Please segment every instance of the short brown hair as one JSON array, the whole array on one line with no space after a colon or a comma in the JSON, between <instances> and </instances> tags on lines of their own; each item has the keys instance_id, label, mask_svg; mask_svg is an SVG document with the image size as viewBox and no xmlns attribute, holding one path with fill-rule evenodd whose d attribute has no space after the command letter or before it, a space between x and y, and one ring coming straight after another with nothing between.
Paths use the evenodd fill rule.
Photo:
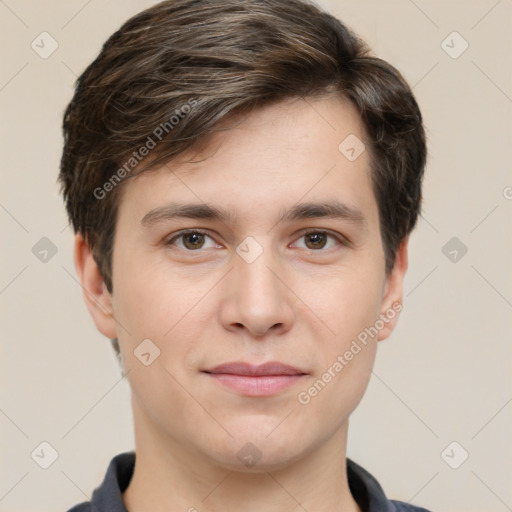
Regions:
<instances>
[{"instance_id":1,"label":"short brown hair","mask_svg":"<svg viewBox=\"0 0 512 512\"><path fill-rule=\"evenodd\" d=\"M90 246L108 289L112 293L112 255L119 195L125 178L144 158L151 150L151 168L166 162L205 141L223 121L272 102L295 97L322 97L335 93L349 99L359 112L365 128L365 144L370 151L372 181L379 212L387 273L392 269L398 247L414 227L420 210L422 177L426 160L426 145L421 113L410 88L397 69L371 54L367 46L340 21L306 0L171 0L162 2L134 16L107 40L98 56L78 78L74 95L64 114L63 130L65 141L59 176L69 216L75 231L82 234Z\"/></svg>"}]
</instances>

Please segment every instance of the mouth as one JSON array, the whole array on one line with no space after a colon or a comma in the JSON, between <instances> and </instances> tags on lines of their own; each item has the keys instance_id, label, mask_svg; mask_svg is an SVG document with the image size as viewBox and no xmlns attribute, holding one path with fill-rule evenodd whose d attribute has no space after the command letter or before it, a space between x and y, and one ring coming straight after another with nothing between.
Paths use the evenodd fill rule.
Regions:
<instances>
[{"instance_id":1,"label":"mouth","mask_svg":"<svg viewBox=\"0 0 512 512\"><path fill-rule=\"evenodd\" d=\"M243 362L232 362L217 366L211 369L202 372L220 384L244 396L261 397L274 395L283 390L295 384L308 374L300 369L278 362L270 362L259 365L253 365Z\"/></svg>"}]
</instances>

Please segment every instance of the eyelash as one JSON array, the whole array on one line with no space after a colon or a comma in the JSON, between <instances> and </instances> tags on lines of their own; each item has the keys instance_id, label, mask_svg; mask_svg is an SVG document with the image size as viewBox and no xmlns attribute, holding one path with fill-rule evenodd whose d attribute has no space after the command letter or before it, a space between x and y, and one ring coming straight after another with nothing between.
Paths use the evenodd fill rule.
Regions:
<instances>
[{"instance_id":1,"label":"eyelash","mask_svg":"<svg viewBox=\"0 0 512 512\"><path fill-rule=\"evenodd\" d=\"M339 234L334 233L329 231L316 229L313 229L302 233L298 238L302 238L312 234L323 234L335 239L343 246L348 246L349 242L346 238ZM164 243L167 245L172 245L177 240L187 235L192 234L199 234L207 236L213 239L209 233L200 229L187 229L189 230L184 230L177 233ZM330 249L317 249L319 250L311 249L304 249L310 252L325 252ZM189 253L200 252L201 248L196 250L181 249Z\"/></svg>"}]
</instances>

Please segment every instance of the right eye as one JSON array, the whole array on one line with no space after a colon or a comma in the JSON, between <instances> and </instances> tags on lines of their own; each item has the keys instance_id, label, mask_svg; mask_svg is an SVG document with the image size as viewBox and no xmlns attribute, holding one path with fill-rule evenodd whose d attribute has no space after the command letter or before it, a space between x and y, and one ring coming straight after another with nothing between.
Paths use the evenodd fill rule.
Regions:
<instances>
[{"instance_id":1,"label":"right eye","mask_svg":"<svg viewBox=\"0 0 512 512\"><path fill-rule=\"evenodd\" d=\"M204 248L208 248L210 247L204 247L205 236L213 240L206 232L201 230L195 229L189 229L187 230L181 231L173 235L164 245L174 245L183 250L193 252ZM181 244L177 244L173 243L178 240L182 240ZM210 248L215 246L215 241Z\"/></svg>"}]
</instances>

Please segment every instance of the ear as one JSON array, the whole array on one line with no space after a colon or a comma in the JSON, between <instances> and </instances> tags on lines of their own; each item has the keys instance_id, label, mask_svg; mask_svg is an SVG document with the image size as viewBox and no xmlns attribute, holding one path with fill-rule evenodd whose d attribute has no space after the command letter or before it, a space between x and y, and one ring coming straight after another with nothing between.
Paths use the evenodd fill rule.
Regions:
<instances>
[{"instance_id":1,"label":"ear","mask_svg":"<svg viewBox=\"0 0 512 512\"><path fill-rule=\"evenodd\" d=\"M80 233L76 234L74 246L74 263L82 287L85 304L91 315L97 328L101 333L109 338L116 338L116 324L113 316L112 297L108 291L98 266L94 258L89 246Z\"/></svg>"},{"instance_id":2,"label":"ear","mask_svg":"<svg viewBox=\"0 0 512 512\"><path fill-rule=\"evenodd\" d=\"M384 323L384 327L380 331L377 337L378 342L384 340L391 334L397 323L402 306L403 294L403 283L408 264L408 255L407 251L408 245L408 237L401 242L397 251L393 268L386 280L383 293L383 297L381 306L380 317Z\"/></svg>"}]
</instances>

